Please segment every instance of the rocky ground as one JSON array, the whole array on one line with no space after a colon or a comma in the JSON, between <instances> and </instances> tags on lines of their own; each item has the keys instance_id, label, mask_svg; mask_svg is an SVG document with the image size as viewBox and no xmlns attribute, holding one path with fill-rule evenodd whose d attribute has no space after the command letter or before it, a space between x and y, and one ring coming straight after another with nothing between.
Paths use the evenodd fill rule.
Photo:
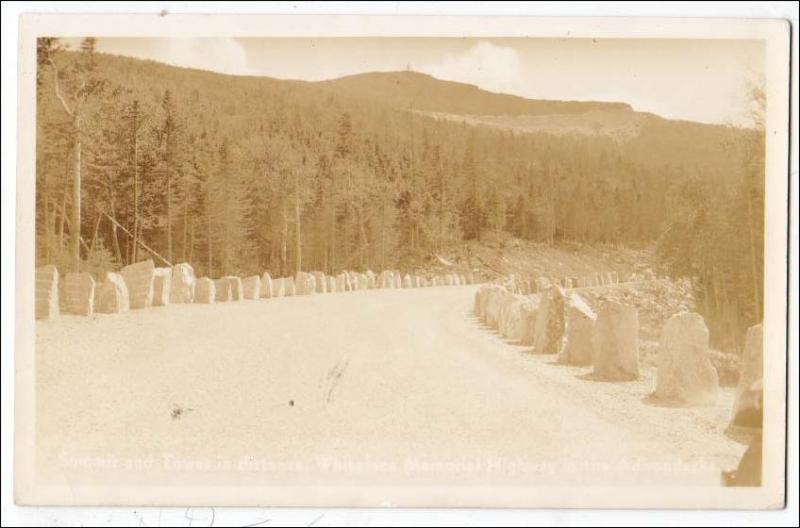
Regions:
<instances>
[{"instance_id":1,"label":"rocky ground","mask_svg":"<svg viewBox=\"0 0 800 528\"><path fill-rule=\"evenodd\" d=\"M427 255L416 260L411 265L421 266L432 271L441 271L454 268L472 271L485 280L511 275L528 279L542 275L550 277L584 276L597 272L615 271L622 277L647 271L658 271L650 248L627 248L611 246L591 246L575 243L566 243L551 247L546 244L531 242L504 235L498 238L487 232L480 242L472 241L441 251L439 255Z\"/></svg>"},{"instance_id":2,"label":"rocky ground","mask_svg":"<svg viewBox=\"0 0 800 528\"><path fill-rule=\"evenodd\" d=\"M598 272L615 271L622 280L634 273L641 274L649 271L662 278L654 281L638 281L620 286L583 288L578 291L593 308L604 298L618 300L635 306L639 312L641 361L647 365L655 365L657 344L664 321L682 309L695 310L695 303L691 286L687 280L668 280L660 273L651 248L627 248L608 246L591 246L580 244L564 244L553 247L543 244L521 240L505 235L498 239L487 233L480 242L473 241L425 259L425 268L434 272L443 273L453 269L471 271L482 280L491 281L512 275L523 278L534 278L540 276L556 278L586 276ZM719 374L721 383L726 386L736 385L740 357L731 351L710 350L710 357Z\"/></svg>"}]
</instances>

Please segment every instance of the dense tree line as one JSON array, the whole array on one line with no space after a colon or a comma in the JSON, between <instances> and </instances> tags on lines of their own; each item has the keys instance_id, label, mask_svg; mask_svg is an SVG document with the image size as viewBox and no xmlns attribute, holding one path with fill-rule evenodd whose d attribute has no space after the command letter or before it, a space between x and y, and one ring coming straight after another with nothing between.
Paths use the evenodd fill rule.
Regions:
<instances>
[{"instance_id":1,"label":"dense tree line","mask_svg":"<svg viewBox=\"0 0 800 528\"><path fill-rule=\"evenodd\" d=\"M54 39L39 39L37 87L37 262L53 262L63 269L109 270L149 257L160 265L188 260L200 276L270 272L277 276L303 269L338 270L414 266L434 254L468 239L515 237L551 244L567 241L635 245L658 242L671 272L695 277L706 310L736 330L760 317L763 228L763 153L758 134L735 129L669 122L654 117L637 138L623 143L602 135L566 137L539 133L520 134L440 120L316 84L251 77L233 77L96 53L93 39L86 39L80 50L67 51Z\"/></svg>"}]
</instances>

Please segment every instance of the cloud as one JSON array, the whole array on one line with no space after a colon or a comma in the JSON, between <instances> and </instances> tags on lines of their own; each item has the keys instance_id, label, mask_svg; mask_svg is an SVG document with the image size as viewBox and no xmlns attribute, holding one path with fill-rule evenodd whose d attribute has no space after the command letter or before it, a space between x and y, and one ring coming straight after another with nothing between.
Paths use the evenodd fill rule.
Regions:
<instances>
[{"instance_id":1,"label":"cloud","mask_svg":"<svg viewBox=\"0 0 800 528\"><path fill-rule=\"evenodd\" d=\"M524 85L523 76L523 66L518 52L515 48L498 45L487 41L480 41L464 52L445 54L441 61L416 65L415 69L441 79L476 84L485 89L498 92L510 93L519 92Z\"/></svg>"},{"instance_id":2,"label":"cloud","mask_svg":"<svg viewBox=\"0 0 800 528\"><path fill-rule=\"evenodd\" d=\"M177 38L175 39L161 39L163 48L159 54L165 62L176 65L214 71L227 74L244 75L254 74L249 65L245 48L234 38L203 38L183 39Z\"/></svg>"},{"instance_id":3,"label":"cloud","mask_svg":"<svg viewBox=\"0 0 800 528\"><path fill-rule=\"evenodd\" d=\"M259 75L251 66L245 49L241 42L233 38L99 38L97 49L101 52L152 60L176 66L206 70L235 75ZM62 39L72 49L79 49L81 38Z\"/></svg>"}]
</instances>

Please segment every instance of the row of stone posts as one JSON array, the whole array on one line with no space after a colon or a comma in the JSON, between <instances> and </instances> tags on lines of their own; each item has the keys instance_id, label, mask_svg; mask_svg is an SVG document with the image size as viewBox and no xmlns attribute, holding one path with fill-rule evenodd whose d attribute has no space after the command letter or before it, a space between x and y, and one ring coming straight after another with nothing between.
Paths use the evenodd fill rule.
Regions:
<instances>
[{"instance_id":1,"label":"row of stone posts","mask_svg":"<svg viewBox=\"0 0 800 528\"><path fill-rule=\"evenodd\" d=\"M170 304L227 302L253 299L386 288L394 289L436 286L456 286L472 284L474 280L473 274L448 273L435 275L408 274L402 275L396 270L386 270L378 274L369 270L364 273L345 271L333 276L319 271L299 272L294 276L272 278L268 272L243 278L236 276L226 276L215 279L206 277L196 278L191 265L182 263L169 267L156 267L151 259L124 267L119 273L107 272L99 282L88 272L66 274L60 283L57 268L51 264L36 269L36 285L35 314L37 319L51 318L61 313L88 316L94 313L115 313Z\"/></svg>"},{"instance_id":2,"label":"row of stone posts","mask_svg":"<svg viewBox=\"0 0 800 528\"><path fill-rule=\"evenodd\" d=\"M523 278L512 275L503 279L503 284L513 293L526 295L540 293L550 286L555 285L559 286L564 289L570 289L602 286L618 284L620 280L619 272L614 271L599 272L584 276L552 277L540 276L534 279Z\"/></svg>"},{"instance_id":3,"label":"row of stone posts","mask_svg":"<svg viewBox=\"0 0 800 528\"><path fill-rule=\"evenodd\" d=\"M649 270L641 273L634 272L621 275L616 271L597 272L586 275L576 275L564 277L553 277L541 276L531 279L511 275L502 279L505 286L514 293L523 295L540 293L553 284L566 290L573 289L590 288L614 285L626 282L636 282L656 280L656 274Z\"/></svg>"},{"instance_id":4,"label":"row of stone posts","mask_svg":"<svg viewBox=\"0 0 800 528\"><path fill-rule=\"evenodd\" d=\"M603 300L593 309L577 290L567 291L559 285L549 285L538 295L520 295L507 288L507 283L483 285L475 294L474 313L483 322L508 339L530 348L531 353L556 355L559 363L592 367L592 378L607 381L630 381L640 378L638 310L634 306L613 300ZM688 405L707 405L716 402L719 384L717 371L710 361L708 328L699 313L684 311L673 315L663 325L658 346L656 382L652 398ZM751 388L762 376L761 325L748 330L747 343L741 365L735 415L743 406L752 405L745 396L752 393Z\"/></svg>"}]
</instances>

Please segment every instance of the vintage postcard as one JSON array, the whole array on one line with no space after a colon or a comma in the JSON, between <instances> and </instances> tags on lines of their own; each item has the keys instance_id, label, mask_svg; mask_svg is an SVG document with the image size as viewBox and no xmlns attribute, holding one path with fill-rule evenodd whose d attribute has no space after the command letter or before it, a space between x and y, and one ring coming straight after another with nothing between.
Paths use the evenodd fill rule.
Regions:
<instances>
[{"instance_id":1,"label":"vintage postcard","mask_svg":"<svg viewBox=\"0 0 800 528\"><path fill-rule=\"evenodd\" d=\"M786 275L789 25L781 20L231 15L24 15L20 20L15 445L15 498L20 505L190 505L639 508L781 508L785 497L786 395Z\"/></svg>"}]
</instances>

